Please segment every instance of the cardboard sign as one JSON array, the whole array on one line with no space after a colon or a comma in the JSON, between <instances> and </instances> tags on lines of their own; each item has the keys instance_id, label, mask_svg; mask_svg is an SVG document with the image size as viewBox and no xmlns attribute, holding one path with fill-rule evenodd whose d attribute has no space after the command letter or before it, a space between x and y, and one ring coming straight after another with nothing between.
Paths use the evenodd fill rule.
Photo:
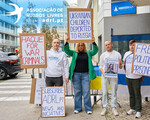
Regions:
<instances>
[{"instance_id":1,"label":"cardboard sign","mask_svg":"<svg viewBox=\"0 0 150 120\"><path fill-rule=\"evenodd\" d=\"M93 30L93 9L89 9L77 8L68 8L67 15L68 13L68 35L70 39L68 42L73 43L87 42L88 43L92 42Z\"/></svg>"},{"instance_id":2,"label":"cardboard sign","mask_svg":"<svg viewBox=\"0 0 150 120\"><path fill-rule=\"evenodd\" d=\"M21 68L46 68L47 64L46 59L46 35L43 33L34 33L28 34L29 33L25 34L20 34L20 42L21 58Z\"/></svg>"},{"instance_id":3,"label":"cardboard sign","mask_svg":"<svg viewBox=\"0 0 150 120\"><path fill-rule=\"evenodd\" d=\"M133 56L132 67L132 71L130 71L134 74L148 76L150 76L150 44L142 43L136 43L135 46L135 48Z\"/></svg>"},{"instance_id":4,"label":"cardboard sign","mask_svg":"<svg viewBox=\"0 0 150 120\"><path fill-rule=\"evenodd\" d=\"M34 104L41 104L41 88L46 86L46 83L44 78L37 78L36 81L36 86L35 93L35 97Z\"/></svg>"},{"instance_id":5,"label":"cardboard sign","mask_svg":"<svg viewBox=\"0 0 150 120\"><path fill-rule=\"evenodd\" d=\"M106 59L105 62L105 77L118 78L118 73L119 61L115 59Z\"/></svg>"},{"instance_id":6,"label":"cardboard sign","mask_svg":"<svg viewBox=\"0 0 150 120\"><path fill-rule=\"evenodd\" d=\"M44 87L43 89L42 87L41 100L42 98L41 102L42 100L41 109L41 117L52 117L61 116L65 116L65 88L63 87Z\"/></svg>"}]
</instances>

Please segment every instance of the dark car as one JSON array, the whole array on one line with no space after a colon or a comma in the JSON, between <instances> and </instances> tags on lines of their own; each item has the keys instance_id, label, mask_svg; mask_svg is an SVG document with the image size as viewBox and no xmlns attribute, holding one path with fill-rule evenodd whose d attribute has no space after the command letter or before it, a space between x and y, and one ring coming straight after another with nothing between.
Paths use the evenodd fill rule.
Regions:
<instances>
[{"instance_id":1,"label":"dark car","mask_svg":"<svg viewBox=\"0 0 150 120\"><path fill-rule=\"evenodd\" d=\"M4 52L0 51L0 80L5 79L6 79L7 75L9 75L11 77L15 77L18 73L22 71L21 67L20 66L20 59L19 57L14 54L16 53Z\"/></svg>"}]
</instances>

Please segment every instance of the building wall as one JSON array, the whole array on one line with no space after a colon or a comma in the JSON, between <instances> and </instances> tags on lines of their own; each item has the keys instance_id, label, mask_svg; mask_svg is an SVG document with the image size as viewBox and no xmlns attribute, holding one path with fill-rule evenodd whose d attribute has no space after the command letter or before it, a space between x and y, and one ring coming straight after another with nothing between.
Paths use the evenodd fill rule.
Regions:
<instances>
[{"instance_id":1,"label":"building wall","mask_svg":"<svg viewBox=\"0 0 150 120\"><path fill-rule=\"evenodd\" d=\"M6 14L8 12L13 11L15 10L13 6L8 5L9 2L14 3L13 1L7 0L0 0L0 46L1 50L3 47L5 50L6 51L10 51L14 52L15 51L15 47L16 49L19 45L17 38L18 38L18 30L17 32L18 26L15 24L13 23L16 21L16 17L18 16L4 16L4 14Z\"/></svg>"},{"instance_id":2,"label":"building wall","mask_svg":"<svg viewBox=\"0 0 150 120\"><path fill-rule=\"evenodd\" d=\"M111 28L113 28L114 32L113 34L116 35L122 35L139 34L150 34L150 14L142 14L138 15L134 14L136 15L128 15L116 16L104 18L104 39L107 40L111 40ZM97 25L100 26L101 26L101 24Z\"/></svg>"}]
</instances>

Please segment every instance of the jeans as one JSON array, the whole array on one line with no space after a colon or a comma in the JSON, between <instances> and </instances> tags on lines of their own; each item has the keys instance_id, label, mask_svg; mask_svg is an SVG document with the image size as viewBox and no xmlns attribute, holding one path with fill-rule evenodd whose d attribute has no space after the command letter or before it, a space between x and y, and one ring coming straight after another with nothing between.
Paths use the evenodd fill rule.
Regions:
<instances>
[{"instance_id":1,"label":"jeans","mask_svg":"<svg viewBox=\"0 0 150 120\"><path fill-rule=\"evenodd\" d=\"M132 79L126 78L126 80L128 87L130 98L130 108L136 110L137 112L141 112L142 108L142 104L141 91L141 78L139 79Z\"/></svg>"},{"instance_id":2,"label":"jeans","mask_svg":"<svg viewBox=\"0 0 150 120\"><path fill-rule=\"evenodd\" d=\"M74 72L73 81L72 79L74 89L75 99L74 97L74 102L75 106L74 109L80 112L81 110L82 112L82 97L83 95L84 103L85 112L92 111L91 103L90 90L90 83L89 74L87 73L82 73Z\"/></svg>"},{"instance_id":3,"label":"jeans","mask_svg":"<svg viewBox=\"0 0 150 120\"><path fill-rule=\"evenodd\" d=\"M47 88L49 86L63 86L63 76L59 77L47 77L46 75L46 84Z\"/></svg>"},{"instance_id":4,"label":"jeans","mask_svg":"<svg viewBox=\"0 0 150 120\"><path fill-rule=\"evenodd\" d=\"M107 78L103 77L103 76L102 74L102 79L101 83L102 87L102 93L103 91L102 96L102 104L103 108L106 108L108 103L108 87L110 83L111 89L111 106L112 108L116 108L117 106L117 95L118 83L118 79L114 78Z\"/></svg>"}]
</instances>

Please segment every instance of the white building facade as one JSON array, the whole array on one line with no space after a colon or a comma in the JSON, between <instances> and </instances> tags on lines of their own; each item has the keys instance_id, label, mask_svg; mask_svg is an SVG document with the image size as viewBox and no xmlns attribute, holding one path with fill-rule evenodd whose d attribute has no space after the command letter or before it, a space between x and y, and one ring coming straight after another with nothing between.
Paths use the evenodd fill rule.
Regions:
<instances>
[{"instance_id":1,"label":"white building facade","mask_svg":"<svg viewBox=\"0 0 150 120\"><path fill-rule=\"evenodd\" d=\"M0 0L0 49L5 51L14 52L16 51L14 50L20 46L18 40L18 25L16 24L14 24L16 20L16 17L18 16L6 16L4 15L8 12L14 11L15 9L14 7L8 4L9 3L13 3L17 4L16 3L15 1L17 0Z\"/></svg>"},{"instance_id":2,"label":"white building facade","mask_svg":"<svg viewBox=\"0 0 150 120\"><path fill-rule=\"evenodd\" d=\"M143 0L144 4L139 2L140 1L136 2L136 0L78 0L78 7L81 8L93 8L94 12L93 11L94 17L94 34L98 44L99 48L99 53L97 59L99 59L100 54L105 51L104 42L107 40L111 41L114 45L114 49L120 52L123 55L128 50L129 40L133 39L138 41L139 42L150 43L150 2L146 0ZM138 6L141 5L143 6Z\"/></svg>"}]
</instances>

